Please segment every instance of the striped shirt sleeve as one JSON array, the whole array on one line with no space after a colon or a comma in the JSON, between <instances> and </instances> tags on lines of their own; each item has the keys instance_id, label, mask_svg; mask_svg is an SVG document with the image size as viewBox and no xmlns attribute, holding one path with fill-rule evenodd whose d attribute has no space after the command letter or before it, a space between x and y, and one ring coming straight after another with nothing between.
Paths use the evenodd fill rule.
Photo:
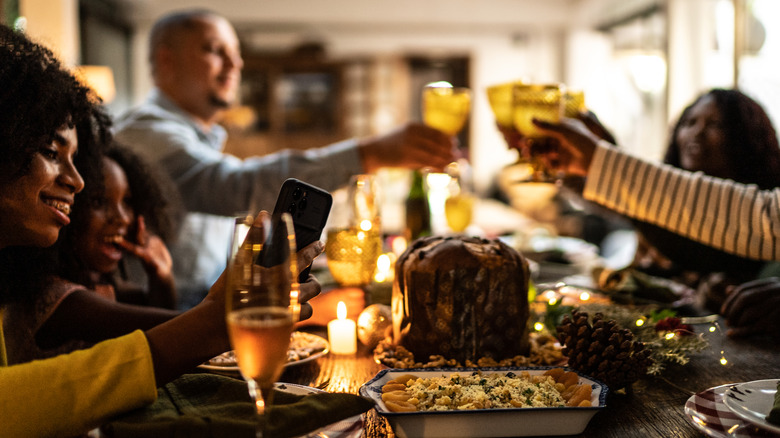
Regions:
<instances>
[{"instance_id":1,"label":"striped shirt sleeve","mask_svg":"<svg viewBox=\"0 0 780 438\"><path fill-rule=\"evenodd\" d=\"M707 245L741 256L761 260L780 260L780 247L777 240L780 235L780 187L773 190L761 190L754 185L747 185L707 176L700 172L691 173L671 166L652 163L630 155L602 141L596 149L589 171L583 195L588 199L624 215L654 224Z\"/></svg>"}]
</instances>

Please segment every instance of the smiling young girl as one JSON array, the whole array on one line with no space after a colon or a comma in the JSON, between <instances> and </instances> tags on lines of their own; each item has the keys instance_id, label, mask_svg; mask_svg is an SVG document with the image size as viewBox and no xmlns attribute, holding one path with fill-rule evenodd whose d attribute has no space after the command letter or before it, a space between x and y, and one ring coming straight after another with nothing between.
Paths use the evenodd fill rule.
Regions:
<instances>
[{"instance_id":1,"label":"smiling young girl","mask_svg":"<svg viewBox=\"0 0 780 438\"><path fill-rule=\"evenodd\" d=\"M107 148L102 164L103 183L89 185L76 198L72 215L73 223L63 231L60 240L60 275L73 282L81 284L111 298L116 297L118 301L174 309L176 305L176 293L171 256L166 246L176 237L174 227L181 213L175 189L165 177L139 156L127 148L116 143ZM146 286L139 284L143 273L129 280L127 272L128 259L136 259L146 273Z\"/></svg>"}]
</instances>

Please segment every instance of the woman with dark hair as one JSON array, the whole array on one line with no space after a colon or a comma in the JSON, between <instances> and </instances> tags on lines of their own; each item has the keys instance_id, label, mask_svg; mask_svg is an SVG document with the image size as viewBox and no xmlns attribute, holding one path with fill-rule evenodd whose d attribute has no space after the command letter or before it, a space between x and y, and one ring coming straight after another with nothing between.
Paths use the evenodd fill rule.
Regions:
<instances>
[{"instance_id":1,"label":"woman with dark hair","mask_svg":"<svg viewBox=\"0 0 780 438\"><path fill-rule=\"evenodd\" d=\"M100 164L100 144L108 144L106 117L93 94L62 67L49 50L4 26L0 26L0 181L0 320L9 305L26 300L34 302L37 289L28 289L29 282L16 272L18 256L54 244L62 228L69 223L75 195L83 189L86 181L96 181ZM29 363L7 366L4 334L0 328L0 436L73 436L85 433L113 416L151 403L157 396L156 388L206 360L230 348L225 325L225 285L223 277L214 284L205 300L190 310L152 328L117 333L116 337L79 351ZM298 254L299 264L305 267L320 250L320 245L311 245ZM301 301L305 302L320 291L315 280L301 285ZM304 317L310 316L311 308L307 305ZM21 266L34 273L35 267Z\"/></svg>"},{"instance_id":2,"label":"woman with dark hair","mask_svg":"<svg viewBox=\"0 0 780 438\"><path fill-rule=\"evenodd\" d=\"M582 194L585 198L626 216L648 222L711 247L754 260L780 261L780 187L762 190L754 184L746 184L648 161L630 155L600 138L598 132L579 119L565 118L558 122L533 121L537 126L561 141L561 147L554 157L558 166L556 170L586 178ZM780 278L774 277L744 283L733 288L727 287L727 298L719 310L729 324L729 336L772 335L780 340ZM731 146L739 149L740 141Z\"/></svg>"},{"instance_id":3,"label":"woman with dark hair","mask_svg":"<svg viewBox=\"0 0 780 438\"><path fill-rule=\"evenodd\" d=\"M713 89L700 96L684 110L673 130L664 162L688 171L696 172L745 184L754 184L761 189L772 189L780 185L780 145L769 117L760 105L748 96L736 90ZM725 297L725 287L755 279L766 263L730 254L644 222L635 222L640 232L640 247L636 260L637 267L650 273L675 279L700 290L705 306L717 312ZM680 196L671 187L668 196Z\"/></svg>"},{"instance_id":4,"label":"woman with dark hair","mask_svg":"<svg viewBox=\"0 0 780 438\"><path fill-rule=\"evenodd\" d=\"M140 285L133 285L133 294L144 298L143 304L175 309L176 297L171 258L164 242L154 231L160 229L165 236L173 233L173 222L166 212L171 204L147 165L135 154L117 145L107 147L102 160L102 175L99 180L86 181L85 189L76 195L70 216L72 222L61 231L59 241L52 247L28 251L21 257L17 257L17 271L11 275L26 279L35 278L28 291L41 284L39 292L29 294L29 298L7 304L4 318L7 355L10 364L27 362L81 349L103 340L140 329L147 329L176 316L178 312L143 306L128 305L117 302L117 294L127 295L127 283L122 281L118 268L128 254L139 259L147 273L148 285L142 292ZM49 261L38 266L29 256L46 256ZM36 275L31 277L28 269L35 265Z\"/></svg>"},{"instance_id":5,"label":"woman with dark hair","mask_svg":"<svg viewBox=\"0 0 780 438\"><path fill-rule=\"evenodd\" d=\"M746 184L755 184L761 189L772 189L780 185L780 148L776 132L766 112L757 102L738 90L724 89L713 89L701 95L684 110L674 128L664 159L665 163L690 171L701 171L708 175L732 180Z\"/></svg>"}]
</instances>

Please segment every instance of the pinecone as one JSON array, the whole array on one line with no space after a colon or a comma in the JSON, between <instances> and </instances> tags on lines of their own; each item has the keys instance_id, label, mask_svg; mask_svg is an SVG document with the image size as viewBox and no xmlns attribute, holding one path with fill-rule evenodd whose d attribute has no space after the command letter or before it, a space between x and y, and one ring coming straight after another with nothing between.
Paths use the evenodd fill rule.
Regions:
<instances>
[{"instance_id":1,"label":"pinecone","mask_svg":"<svg viewBox=\"0 0 780 438\"><path fill-rule=\"evenodd\" d=\"M574 310L570 316L566 315L561 324L557 327L558 339L563 347L562 352L568 359L568 367L604 382L614 391L625 387L630 388L631 384L645 374L651 362L650 353L642 343L633 341L633 333L626 329L619 327L615 320L604 320L602 313L596 313L590 323L587 312Z\"/></svg>"}]
</instances>

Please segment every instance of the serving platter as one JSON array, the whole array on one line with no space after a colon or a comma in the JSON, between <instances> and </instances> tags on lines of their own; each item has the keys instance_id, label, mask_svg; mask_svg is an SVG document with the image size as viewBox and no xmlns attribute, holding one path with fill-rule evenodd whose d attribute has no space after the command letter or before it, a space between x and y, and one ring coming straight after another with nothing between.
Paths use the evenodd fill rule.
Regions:
<instances>
[{"instance_id":1,"label":"serving platter","mask_svg":"<svg viewBox=\"0 0 780 438\"><path fill-rule=\"evenodd\" d=\"M391 412L382 400L382 388L388 381L405 374L412 374L422 378L448 376L454 373L467 374L474 372L506 374L511 372L517 374L526 371L532 375L539 375L554 367L513 367L511 368L457 368L389 369L382 370L373 378L360 387L360 395L375 400L377 413L388 420L396 436L403 438L423 437L428 438L461 437L465 438L571 435L582 433L593 416L606 405L607 386L592 378L579 374L579 384L588 383L592 388L591 407L551 407L539 408L535 407L500 409L487 409L414 412Z\"/></svg>"}]
</instances>

